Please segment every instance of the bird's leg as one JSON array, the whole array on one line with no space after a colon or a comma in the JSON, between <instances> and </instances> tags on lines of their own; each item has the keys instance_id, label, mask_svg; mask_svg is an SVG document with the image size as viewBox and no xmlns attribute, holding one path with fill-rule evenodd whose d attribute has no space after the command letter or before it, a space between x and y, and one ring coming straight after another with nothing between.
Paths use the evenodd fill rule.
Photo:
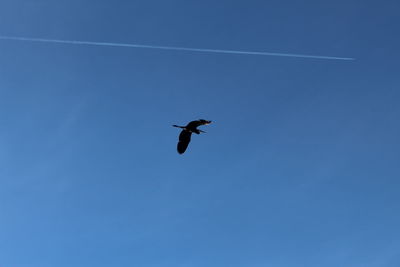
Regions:
<instances>
[{"instance_id":1,"label":"bird's leg","mask_svg":"<svg viewBox=\"0 0 400 267\"><path fill-rule=\"evenodd\" d=\"M174 127L180 128L184 129L185 127L184 126L172 125Z\"/></svg>"}]
</instances>

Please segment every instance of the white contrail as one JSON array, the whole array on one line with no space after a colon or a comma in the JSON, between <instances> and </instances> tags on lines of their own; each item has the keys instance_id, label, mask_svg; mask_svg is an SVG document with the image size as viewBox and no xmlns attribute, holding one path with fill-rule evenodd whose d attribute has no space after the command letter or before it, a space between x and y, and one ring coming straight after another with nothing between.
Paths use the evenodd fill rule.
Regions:
<instances>
[{"instance_id":1,"label":"white contrail","mask_svg":"<svg viewBox=\"0 0 400 267\"><path fill-rule=\"evenodd\" d=\"M84 41L70 40L48 39L38 38L18 37L14 36L0 36L0 40L6 40L23 41L34 42L57 43L63 44L84 45L106 46L117 47L144 48L151 49L173 50L180 51L200 52L207 53L214 53L237 54L248 55L271 56L289 57L306 58L316 59L339 60L354 60L354 58L340 57L327 56L311 55L298 54L284 53L279 53L256 51L227 50L219 49L211 49L195 48L183 47L165 46L151 45L135 44L123 43L101 42Z\"/></svg>"}]
</instances>

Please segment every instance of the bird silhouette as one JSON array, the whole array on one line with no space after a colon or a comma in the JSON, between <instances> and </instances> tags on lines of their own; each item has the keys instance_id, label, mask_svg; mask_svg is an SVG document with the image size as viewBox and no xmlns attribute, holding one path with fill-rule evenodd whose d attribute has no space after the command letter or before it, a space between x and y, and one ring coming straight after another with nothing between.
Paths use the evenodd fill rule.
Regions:
<instances>
[{"instance_id":1,"label":"bird silhouette","mask_svg":"<svg viewBox=\"0 0 400 267\"><path fill-rule=\"evenodd\" d=\"M191 137L192 133L201 134L199 133L204 133L206 132L198 129L196 128L202 125L207 125L211 123L212 121L201 119L193 121L189 122L186 126L183 126L173 125L173 127L177 127L183 129L180 134L179 137L179 141L177 145L177 150L179 154L183 154L186 150L191 140Z\"/></svg>"}]
</instances>

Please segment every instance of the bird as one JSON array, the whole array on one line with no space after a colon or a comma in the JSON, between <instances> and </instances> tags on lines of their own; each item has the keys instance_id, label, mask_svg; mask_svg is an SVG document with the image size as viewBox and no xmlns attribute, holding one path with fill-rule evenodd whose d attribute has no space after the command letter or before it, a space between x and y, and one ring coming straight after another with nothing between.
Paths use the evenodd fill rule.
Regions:
<instances>
[{"instance_id":1,"label":"bird","mask_svg":"<svg viewBox=\"0 0 400 267\"><path fill-rule=\"evenodd\" d=\"M190 142L192 133L200 134L201 133L205 133L207 132L198 129L196 128L202 125L207 125L213 122L209 120L199 119L200 120L195 120L190 122L185 126L171 125L175 127L183 129L180 134L179 137L179 141L177 145L177 150L179 154L183 154L186 150Z\"/></svg>"}]
</instances>

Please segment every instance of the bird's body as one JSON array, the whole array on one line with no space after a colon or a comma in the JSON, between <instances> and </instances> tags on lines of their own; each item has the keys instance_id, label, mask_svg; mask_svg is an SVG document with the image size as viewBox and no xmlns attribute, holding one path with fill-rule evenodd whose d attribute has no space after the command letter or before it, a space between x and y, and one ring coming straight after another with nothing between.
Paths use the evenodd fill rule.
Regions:
<instances>
[{"instance_id":1,"label":"bird's body","mask_svg":"<svg viewBox=\"0 0 400 267\"><path fill-rule=\"evenodd\" d=\"M191 140L191 137L192 133L200 134L201 132L206 133L203 131L196 128L202 125L206 125L211 123L211 121L201 119L199 120L192 121L185 126L172 125L176 127L183 129L180 134L179 137L179 141L177 146L177 150L179 154L183 154L186 150Z\"/></svg>"}]
</instances>

